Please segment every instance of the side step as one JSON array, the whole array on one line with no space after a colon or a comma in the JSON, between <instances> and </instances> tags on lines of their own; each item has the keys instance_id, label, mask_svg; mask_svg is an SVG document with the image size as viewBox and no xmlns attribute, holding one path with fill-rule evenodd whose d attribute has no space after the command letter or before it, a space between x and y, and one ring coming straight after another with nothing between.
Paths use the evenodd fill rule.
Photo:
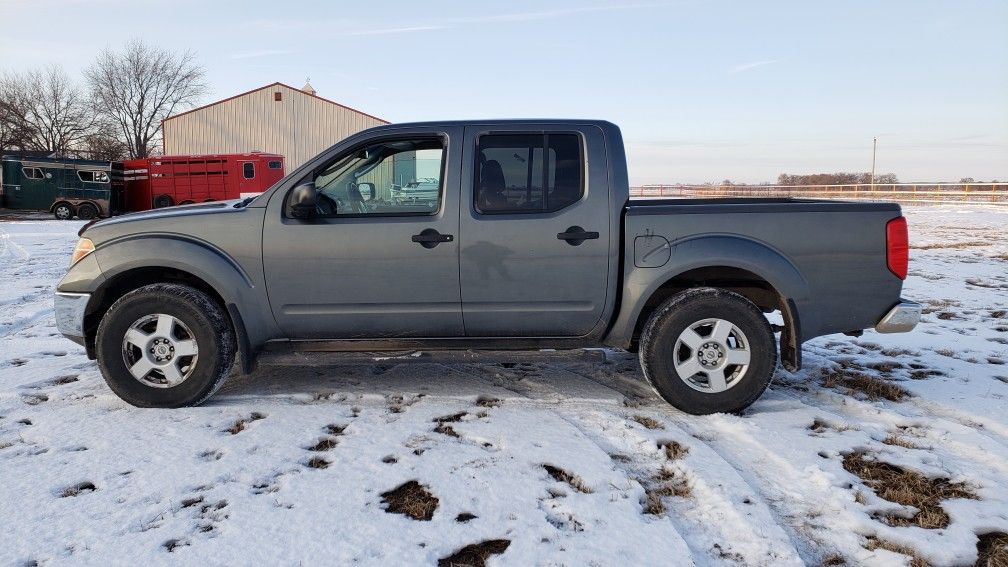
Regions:
<instances>
[{"instance_id":1,"label":"side step","mask_svg":"<svg viewBox=\"0 0 1008 567\"><path fill-rule=\"evenodd\" d=\"M263 366L326 366L346 364L362 365L371 364L438 363L457 363L542 362L593 362L600 363L606 361L606 350L597 348L585 349L555 350L546 349L526 351L504 350L452 350L381 352L314 352L264 351L259 354L257 364Z\"/></svg>"}]
</instances>

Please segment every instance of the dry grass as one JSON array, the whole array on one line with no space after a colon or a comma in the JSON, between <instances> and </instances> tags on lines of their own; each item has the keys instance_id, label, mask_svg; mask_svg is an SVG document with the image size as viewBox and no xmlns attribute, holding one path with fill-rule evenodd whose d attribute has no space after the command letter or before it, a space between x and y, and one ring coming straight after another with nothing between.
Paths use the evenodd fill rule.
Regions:
<instances>
[{"instance_id":1,"label":"dry grass","mask_svg":"<svg viewBox=\"0 0 1008 567\"><path fill-rule=\"evenodd\" d=\"M822 386L829 388L844 387L850 392L859 392L865 395L869 400L875 401L882 398L892 401L901 401L910 396L909 392L897 384L859 372L842 368L830 370L823 367L821 371Z\"/></svg>"},{"instance_id":2,"label":"dry grass","mask_svg":"<svg viewBox=\"0 0 1008 567\"><path fill-rule=\"evenodd\" d=\"M452 423L461 421L467 414L467 412L463 411L453 414L444 416L436 417L432 421L436 423Z\"/></svg>"},{"instance_id":3,"label":"dry grass","mask_svg":"<svg viewBox=\"0 0 1008 567\"><path fill-rule=\"evenodd\" d=\"M868 458L864 452L847 453L843 458L843 465L846 470L857 476L881 498L894 503L917 508L918 512L910 518L906 518L894 515L886 515L883 519L892 526L915 526L927 529L946 528L951 520L941 507L941 501L956 498L977 498L964 483L952 483L946 478L931 479L916 471L905 470L892 464Z\"/></svg>"},{"instance_id":4,"label":"dry grass","mask_svg":"<svg viewBox=\"0 0 1008 567\"><path fill-rule=\"evenodd\" d=\"M329 435L342 435L348 425L328 424L325 429Z\"/></svg>"},{"instance_id":5,"label":"dry grass","mask_svg":"<svg viewBox=\"0 0 1008 567\"><path fill-rule=\"evenodd\" d=\"M458 550L449 556L438 560L438 567L484 567L489 556L504 553L510 544L510 540L504 539L495 539L493 540L486 540L476 544L468 545Z\"/></svg>"},{"instance_id":6,"label":"dry grass","mask_svg":"<svg viewBox=\"0 0 1008 567\"><path fill-rule=\"evenodd\" d=\"M884 361L868 364L867 368L873 369L884 374L891 374L894 370L903 368L902 364L896 361Z\"/></svg>"},{"instance_id":7,"label":"dry grass","mask_svg":"<svg viewBox=\"0 0 1008 567\"><path fill-rule=\"evenodd\" d=\"M416 520L427 521L431 520L434 512L438 506L439 500L425 486L421 485L415 480L411 480L381 495L382 503L386 505L385 512L390 513L396 513L405 515Z\"/></svg>"},{"instance_id":8,"label":"dry grass","mask_svg":"<svg viewBox=\"0 0 1008 567\"><path fill-rule=\"evenodd\" d=\"M645 500L643 503L643 513L658 516L665 514L666 509L660 495L656 492L646 488L645 493Z\"/></svg>"},{"instance_id":9,"label":"dry grass","mask_svg":"<svg viewBox=\"0 0 1008 567\"><path fill-rule=\"evenodd\" d=\"M683 498L689 497L692 493L692 489L687 478L682 475L670 470L663 469L652 479L655 483L651 490L652 491L662 496L673 496Z\"/></svg>"},{"instance_id":10,"label":"dry grass","mask_svg":"<svg viewBox=\"0 0 1008 567\"><path fill-rule=\"evenodd\" d=\"M978 559L974 566L978 567L1008 567L1008 534L1001 532L994 532L979 536L977 547L978 553Z\"/></svg>"},{"instance_id":11,"label":"dry grass","mask_svg":"<svg viewBox=\"0 0 1008 567\"><path fill-rule=\"evenodd\" d=\"M929 563L921 557L918 554L914 549L872 536L867 536L864 548L870 551L881 549L900 554L910 556L909 567L929 567Z\"/></svg>"},{"instance_id":12,"label":"dry grass","mask_svg":"<svg viewBox=\"0 0 1008 567\"><path fill-rule=\"evenodd\" d=\"M306 467L317 469L324 469L328 467L331 463L323 457L318 456L314 456L304 463Z\"/></svg>"},{"instance_id":13,"label":"dry grass","mask_svg":"<svg viewBox=\"0 0 1008 567\"><path fill-rule=\"evenodd\" d=\"M673 440L658 444L663 448L667 459L673 461L683 458L687 453L688 455L689 448Z\"/></svg>"},{"instance_id":14,"label":"dry grass","mask_svg":"<svg viewBox=\"0 0 1008 567\"><path fill-rule=\"evenodd\" d=\"M664 425L654 419L647 416L641 415L634 415L632 419L646 428L651 430L664 429Z\"/></svg>"},{"instance_id":15,"label":"dry grass","mask_svg":"<svg viewBox=\"0 0 1008 567\"><path fill-rule=\"evenodd\" d=\"M594 491L585 484L583 480L578 476L563 469L547 464L541 465L553 479L559 482L564 482L579 492L588 494Z\"/></svg>"},{"instance_id":16,"label":"dry grass","mask_svg":"<svg viewBox=\"0 0 1008 567\"><path fill-rule=\"evenodd\" d=\"M246 429L248 423L259 420L264 419L266 415L258 412L254 412L247 418L239 419L230 427L225 430L228 434L235 435Z\"/></svg>"},{"instance_id":17,"label":"dry grass","mask_svg":"<svg viewBox=\"0 0 1008 567\"><path fill-rule=\"evenodd\" d=\"M946 249L961 249L977 247L985 247L990 245L990 242L986 241L963 241L961 242L946 242L927 244L911 245L909 248L919 250Z\"/></svg>"},{"instance_id":18,"label":"dry grass","mask_svg":"<svg viewBox=\"0 0 1008 567\"><path fill-rule=\"evenodd\" d=\"M902 437L890 434L884 439L883 439L882 443L893 446L897 446L909 449L919 449L919 447L908 440Z\"/></svg>"}]
</instances>

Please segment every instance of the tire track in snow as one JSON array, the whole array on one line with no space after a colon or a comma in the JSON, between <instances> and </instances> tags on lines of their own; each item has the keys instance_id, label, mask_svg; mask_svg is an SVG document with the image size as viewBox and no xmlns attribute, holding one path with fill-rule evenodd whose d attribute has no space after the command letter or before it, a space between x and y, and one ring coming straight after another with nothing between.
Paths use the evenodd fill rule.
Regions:
<instances>
[{"instance_id":1,"label":"tire track in snow","mask_svg":"<svg viewBox=\"0 0 1008 567\"><path fill-rule=\"evenodd\" d=\"M690 499L664 498L673 509L668 517L676 531L692 552L694 562L701 565L729 561L747 565L761 565L802 564L798 549L758 491L733 469L731 464L699 440L680 429L660 432L663 439L678 438L683 444L696 448L690 461L703 463L708 472L707 477L717 479L711 484L703 476L689 475L697 495ZM612 465L634 483L657 473L666 461L657 441L642 436L630 437L634 432L620 408L606 411L580 401L562 401L544 407L579 431L581 436L607 454L627 454L633 461L631 466L614 459ZM564 373L599 386L619 397L625 397L624 393L588 374L556 366L538 368L549 372L549 378L535 375L520 376L518 381L532 381L538 390L544 390L556 395L563 395L555 388L557 373ZM483 374L494 373L519 377L509 369L478 366L470 369ZM597 431L582 421L593 415L610 425ZM751 511L740 513L738 507L750 507ZM518 394L526 398L529 387ZM563 413L560 408L572 410Z\"/></svg>"}]
</instances>

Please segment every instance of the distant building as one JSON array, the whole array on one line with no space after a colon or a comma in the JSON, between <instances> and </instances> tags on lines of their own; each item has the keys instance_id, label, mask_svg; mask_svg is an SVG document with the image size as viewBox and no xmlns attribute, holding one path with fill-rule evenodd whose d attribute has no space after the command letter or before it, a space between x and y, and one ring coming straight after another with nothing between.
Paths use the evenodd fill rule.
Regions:
<instances>
[{"instance_id":1,"label":"distant building","mask_svg":"<svg viewBox=\"0 0 1008 567\"><path fill-rule=\"evenodd\" d=\"M333 144L359 131L389 122L318 96L309 82L300 90L278 82L166 118L163 122L164 153L168 155L238 153L257 151L282 154L286 159L286 170L291 171Z\"/></svg>"}]
</instances>

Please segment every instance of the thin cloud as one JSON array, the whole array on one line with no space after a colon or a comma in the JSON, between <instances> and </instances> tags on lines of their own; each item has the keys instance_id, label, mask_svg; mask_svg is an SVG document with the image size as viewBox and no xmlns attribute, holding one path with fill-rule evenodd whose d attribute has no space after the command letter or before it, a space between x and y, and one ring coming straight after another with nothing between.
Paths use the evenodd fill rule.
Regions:
<instances>
[{"instance_id":1,"label":"thin cloud","mask_svg":"<svg viewBox=\"0 0 1008 567\"><path fill-rule=\"evenodd\" d=\"M757 68L777 63L783 60L781 59L773 59L769 60L765 60L752 62L733 67L727 72L730 74L734 74L751 70Z\"/></svg>"},{"instance_id":2,"label":"thin cloud","mask_svg":"<svg viewBox=\"0 0 1008 567\"><path fill-rule=\"evenodd\" d=\"M264 50L259 50L244 52L234 53L227 56L231 59L241 60L242 59L252 59L272 56L293 54L295 52L290 50L266 49Z\"/></svg>"},{"instance_id":3,"label":"thin cloud","mask_svg":"<svg viewBox=\"0 0 1008 567\"><path fill-rule=\"evenodd\" d=\"M622 11L634 9L668 6L673 4L666 2L604 5L564 9L547 10L434 19L414 25L407 25L392 27L369 27L363 22L346 19L312 20L253 20L244 23L246 27L276 32L283 31L294 31L303 32L316 29L325 29L330 36L358 36L385 35L444 30L466 25L530 21L550 19L587 13Z\"/></svg>"}]
</instances>

